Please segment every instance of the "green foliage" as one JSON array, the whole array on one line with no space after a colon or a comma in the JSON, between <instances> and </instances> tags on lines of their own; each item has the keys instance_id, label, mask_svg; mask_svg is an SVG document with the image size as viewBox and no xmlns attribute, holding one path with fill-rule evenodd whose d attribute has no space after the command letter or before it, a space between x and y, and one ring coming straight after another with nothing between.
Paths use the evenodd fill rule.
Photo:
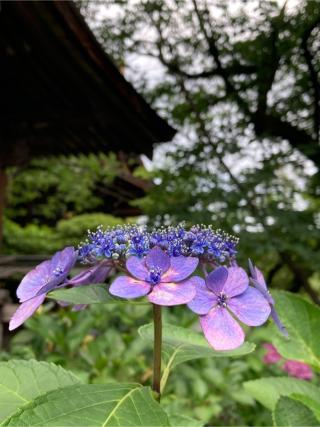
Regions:
<instances>
[{"instance_id":1,"label":"green foliage","mask_svg":"<svg viewBox=\"0 0 320 427\"><path fill-rule=\"evenodd\" d=\"M115 217L111 215L97 212L93 213L90 213L78 215L73 217L69 219L65 219L61 220L57 223L56 232L57 234L66 239L77 239L77 241L83 240L86 236L88 229L94 230L101 225L106 228L118 225L123 225L125 221L121 218Z\"/></svg>"},{"instance_id":2,"label":"green foliage","mask_svg":"<svg viewBox=\"0 0 320 427\"><path fill-rule=\"evenodd\" d=\"M319 425L320 419L320 387L314 384L299 379L279 378L264 378L243 383L245 390L254 398L273 412L274 425L279 426ZM319 341L320 313L319 308L300 297L286 292L276 292L275 297L277 310L289 333L289 339L280 338L279 334L274 334L272 341L282 356L288 359L301 361L310 365L319 372L320 364Z\"/></svg>"},{"instance_id":3,"label":"green foliage","mask_svg":"<svg viewBox=\"0 0 320 427\"><path fill-rule=\"evenodd\" d=\"M300 379L280 377L264 378L251 381L244 383L244 387L251 396L269 409L274 410L277 402L281 396L289 396L293 394L305 395L314 400L320 403L320 388L306 381L301 381Z\"/></svg>"},{"instance_id":4,"label":"green foliage","mask_svg":"<svg viewBox=\"0 0 320 427\"><path fill-rule=\"evenodd\" d=\"M59 289L50 293L48 297L56 300L74 304L124 304L143 305L148 304L147 302L135 301L130 301L125 299L119 298L113 296L109 293L105 284L99 285L94 285L78 287L74 287L69 289Z\"/></svg>"},{"instance_id":5,"label":"green foliage","mask_svg":"<svg viewBox=\"0 0 320 427\"><path fill-rule=\"evenodd\" d=\"M280 367L263 365L261 344L255 353L252 345L247 343L241 348L231 352L218 353L210 348L205 340L195 329L196 316L190 311L176 307L164 311L162 390L166 387L161 402L164 411L178 423L198 423L213 425L271 425L271 416L267 411L272 411L275 420L275 409L280 398L284 396L294 400L293 405L302 405L318 420L320 412L320 384L316 373L313 382L284 377ZM17 333L11 344L11 354L15 357L29 358L34 357L61 364L72 371L85 382L100 384L131 381L147 386L150 382L152 353L150 342L153 336L152 325L146 323L150 318L150 305L117 304L113 300L112 304L94 304L84 311L73 312L65 308L46 314L52 303L44 307L41 312L27 322L27 328ZM275 295L280 314L289 330L290 338L297 346L306 348L309 354L317 355L311 336L317 333L316 326L309 333L306 324L310 321L315 326L318 309L308 302L297 296L278 291ZM269 326L248 334L248 339L256 343L273 340L275 332L273 327ZM82 297L91 286L77 292L77 298ZM301 328L303 324L306 332L301 346ZM297 353L290 353L288 346L286 358L293 358ZM72 297L72 301L77 304L85 300ZM265 410L255 404L254 399L264 405ZM298 423L300 418L291 418L289 422ZM177 419L178 414L182 414L187 420ZM284 347L291 342L282 338ZM94 292L94 301L101 297ZM1 353L4 360L11 356ZM64 290L66 295L73 290ZM243 359L236 356L247 355Z\"/></svg>"},{"instance_id":6,"label":"green foliage","mask_svg":"<svg viewBox=\"0 0 320 427\"><path fill-rule=\"evenodd\" d=\"M234 357L246 355L254 350L254 345L250 343L246 342L239 349L228 351L216 351L212 349L202 335L190 329L179 327L173 325L165 324L162 331L163 349L163 358L166 364L164 368L161 380L161 391L163 392L171 372L177 365L195 359L211 357ZM144 339L153 340L153 323L140 327L139 332L140 336Z\"/></svg>"},{"instance_id":7,"label":"green foliage","mask_svg":"<svg viewBox=\"0 0 320 427\"><path fill-rule=\"evenodd\" d=\"M24 227L8 219L5 219L4 224L4 248L6 253L39 254L50 254L62 248L62 241L61 236L58 236L54 229L45 225L41 226L34 224L29 224Z\"/></svg>"},{"instance_id":8,"label":"green foliage","mask_svg":"<svg viewBox=\"0 0 320 427\"><path fill-rule=\"evenodd\" d=\"M320 419L320 388L305 381L291 378L266 378L255 380L244 383L244 388L257 400L273 412L274 425L280 426L319 425Z\"/></svg>"},{"instance_id":9,"label":"green foliage","mask_svg":"<svg viewBox=\"0 0 320 427\"><path fill-rule=\"evenodd\" d=\"M41 159L33 160L27 169L12 169L9 173L9 186L7 216L12 219L23 224L29 221L36 223L49 223L54 224L59 219L84 212L97 210L104 202L97 192L97 188L111 183L120 170L119 163L113 153L107 155L100 153L96 155L92 154L86 156L82 155L47 159Z\"/></svg>"},{"instance_id":10,"label":"green foliage","mask_svg":"<svg viewBox=\"0 0 320 427\"><path fill-rule=\"evenodd\" d=\"M4 223L4 239L2 250L6 253L50 254L67 245L77 245L85 238L88 229L95 229L98 225L111 226L124 223L123 219L115 217L110 214L102 213L106 209L105 202L105 192L107 187L121 171L121 166L114 153L104 154L96 154L34 160L25 169L13 168L9 171L9 188L6 212ZM95 212L101 209L101 213Z\"/></svg>"},{"instance_id":11,"label":"green foliage","mask_svg":"<svg viewBox=\"0 0 320 427\"><path fill-rule=\"evenodd\" d=\"M294 399L286 397L281 397L277 403L274 413L273 418L275 426L319 426L319 422L309 408L300 402L299 402Z\"/></svg>"},{"instance_id":12,"label":"green foliage","mask_svg":"<svg viewBox=\"0 0 320 427\"><path fill-rule=\"evenodd\" d=\"M51 363L41 362L37 362L33 360L28 361L14 360L4 363L0 363L0 422L15 413L20 408L32 402L38 397L52 390L77 384L80 384L80 380L71 373L66 371L60 367Z\"/></svg>"},{"instance_id":13,"label":"green foliage","mask_svg":"<svg viewBox=\"0 0 320 427\"><path fill-rule=\"evenodd\" d=\"M288 329L289 335L289 339L284 339L277 334L274 335L273 341L277 349L283 357L304 362L310 365L316 370L320 371L320 308L307 301L299 296L291 294L287 292L274 292L277 309L280 317Z\"/></svg>"},{"instance_id":14,"label":"green foliage","mask_svg":"<svg viewBox=\"0 0 320 427\"><path fill-rule=\"evenodd\" d=\"M163 341L166 346L164 350L164 354L165 360L170 362L172 368L189 360L206 357L236 357L245 355L253 351L255 347L254 344L246 342L240 347L234 350L224 351L215 351L208 343L201 333L195 331L190 328L185 328L169 324L163 324ZM140 326L139 333L142 338L148 340L153 340L153 324L148 324L141 327Z\"/></svg>"},{"instance_id":15,"label":"green foliage","mask_svg":"<svg viewBox=\"0 0 320 427\"><path fill-rule=\"evenodd\" d=\"M188 417L181 415L170 415L169 418L170 425L173 427L202 427L203 425L204 424L200 421L193 418Z\"/></svg>"},{"instance_id":16,"label":"green foliage","mask_svg":"<svg viewBox=\"0 0 320 427\"><path fill-rule=\"evenodd\" d=\"M149 340L142 340L138 333L138 328L151 320L151 305L105 304L94 304L82 311L74 312L67 308L52 309L54 304L50 302L44 305L40 311L27 322L26 328L18 331L11 341L10 353L0 352L0 359L7 360L11 358L36 359L60 364L85 382L103 384L113 382L138 382L145 386L150 385L151 378L152 348ZM241 383L245 380L255 379L263 374L265 368L262 362L262 355L261 351L250 353L244 358L210 357L194 359L176 366L171 372L161 404L168 414L169 418L182 414L188 418L191 425L254 425L270 425L271 418L267 410L256 406L249 394L243 391ZM175 324L192 330L196 328L197 318L191 311L177 307L163 311L165 324ZM195 419L193 424L189 419Z\"/></svg>"},{"instance_id":17,"label":"green foliage","mask_svg":"<svg viewBox=\"0 0 320 427\"><path fill-rule=\"evenodd\" d=\"M12 361L0 364L0 420L3 426L31 426L35 425L50 426L68 425L73 426L130 426L169 426L169 422L166 414L152 396L150 389L136 384L124 384L84 385L73 375L60 367L43 362L29 361Z\"/></svg>"},{"instance_id":18,"label":"green foliage","mask_svg":"<svg viewBox=\"0 0 320 427\"><path fill-rule=\"evenodd\" d=\"M55 228L45 225L29 224L22 226L8 219L4 220L4 249L7 253L50 254L66 246L71 245L77 246L85 238L88 229L94 229L99 225L106 227L124 223L123 219L115 217L111 215L100 213L92 213L79 215L68 219L59 220Z\"/></svg>"},{"instance_id":19,"label":"green foliage","mask_svg":"<svg viewBox=\"0 0 320 427\"><path fill-rule=\"evenodd\" d=\"M103 385L77 385L61 388L40 396L4 422L2 426L32 426L36 425L49 426L59 426L63 425L78 426L169 426L169 422L166 414L152 397L150 389L136 384L107 384Z\"/></svg>"}]
</instances>

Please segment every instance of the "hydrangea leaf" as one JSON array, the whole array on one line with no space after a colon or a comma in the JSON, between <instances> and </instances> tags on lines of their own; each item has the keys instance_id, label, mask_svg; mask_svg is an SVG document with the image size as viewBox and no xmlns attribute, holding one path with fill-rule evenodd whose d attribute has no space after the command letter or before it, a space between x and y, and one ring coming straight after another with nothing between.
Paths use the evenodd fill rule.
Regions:
<instances>
[{"instance_id":1,"label":"hydrangea leaf","mask_svg":"<svg viewBox=\"0 0 320 427\"><path fill-rule=\"evenodd\" d=\"M168 415L170 424L173 427L202 427L204 424L204 422L187 416L175 414L171 414L173 415Z\"/></svg>"},{"instance_id":2,"label":"hydrangea leaf","mask_svg":"<svg viewBox=\"0 0 320 427\"><path fill-rule=\"evenodd\" d=\"M56 300L72 304L113 304L117 303L128 304L137 304L135 305L147 304L147 302L135 301L134 302L112 296L108 291L106 284L98 284L96 285L92 285L82 286L65 289L59 289L52 292L48 295L48 297Z\"/></svg>"},{"instance_id":3,"label":"hydrangea leaf","mask_svg":"<svg viewBox=\"0 0 320 427\"><path fill-rule=\"evenodd\" d=\"M275 409L273 413L273 417L274 425L279 427L286 426L319 426L319 422L316 418L312 411L304 404L292 398L282 396L278 401L276 405Z\"/></svg>"},{"instance_id":4,"label":"hydrangea leaf","mask_svg":"<svg viewBox=\"0 0 320 427\"><path fill-rule=\"evenodd\" d=\"M210 357L235 357L244 355L250 353L255 349L255 344L247 342L237 349L228 351L215 351L207 342L201 333L189 329L168 324L164 324L162 333L164 346L164 357L167 359L172 356L172 351L177 351L174 364L176 365L192 359ZM153 323L150 323L139 328L139 333L142 338L148 340L153 340Z\"/></svg>"},{"instance_id":5,"label":"hydrangea leaf","mask_svg":"<svg viewBox=\"0 0 320 427\"><path fill-rule=\"evenodd\" d=\"M306 363L320 371L320 309L297 295L283 291L273 292L276 303L276 308L280 318L287 329L290 337L286 339L278 334L275 335L272 341L281 355L287 359L291 359L301 361Z\"/></svg>"},{"instance_id":6,"label":"hydrangea leaf","mask_svg":"<svg viewBox=\"0 0 320 427\"><path fill-rule=\"evenodd\" d=\"M290 397L302 403L310 409L314 414L316 418L320 421L320 399L317 401L306 395L296 394L291 394Z\"/></svg>"},{"instance_id":7,"label":"hydrangea leaf","mask_svg":"<svg viewBox=\"0 0 320 427\"><path fill-rule=\"evenodd\" d=\"M161 388L163 391L170 373L173 368L180 364L194 359L214 357L234 357L246 355L254 350L255 346L254 344L247 342L237 349L228 351L216 351L209 345L201 333L188 329L167 324L164 324L162 333L163 341L163 357L166 364L163 373L161 383ZM139 333L142 338L146 340L153 340L153 324L148 324L139 328Z\"/></svg>"},{"instance_id":8,"label":"hydrangea leaf","mask_svg":"<svg viewBox=\"0 0 320 427\"><path fill-rule=\"evenodd\" d=\"M82 383L79 379L71 373L58 366L51 363L39 362L32 360L27 361L19 360L10 360L12 361L0 363L0 422L18 410L18 409L32 401L40 395L52 390L71 385Z\"/></svg>"},{"instance_id":9,"label":"hydrangea leaf","mask_svg":"<svg viewBox=\"0 0 320 427\"><path fill-rule=\"evenodd\" d=\"M303 381L299 379L283 377L272 377L268 378L264 378L245 382L244 385L245 390L256 400L269 409L273 411L280 396L289 396L294 393L301 395L306 395L311 399L320 403L320 388L306 381Z\"/></svg>"},{"instance_id":10,"label":"hydrangea leaf","mask_svg":"<svg viewBox=\"0 0 320 427\"><path fill-rule=\"evenodd\" d=\"M39 397L4 422L3 426L58 426L78 426L103 427L112 426L170 426L167 415L161 407L154 399L150 389L137 384L112 384L75 385L55 390Z\"/></svg>"}]
</instances>

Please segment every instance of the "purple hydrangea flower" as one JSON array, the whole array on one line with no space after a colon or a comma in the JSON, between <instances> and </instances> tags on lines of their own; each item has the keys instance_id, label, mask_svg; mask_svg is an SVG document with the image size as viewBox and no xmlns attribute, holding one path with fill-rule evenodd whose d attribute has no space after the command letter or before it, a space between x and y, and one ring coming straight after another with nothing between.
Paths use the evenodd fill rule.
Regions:
<instances>
[{"instance_id":1,"label":"purple hydrangea flower","mask_svg":"<svg viewBox=\"0 0 320 427\"><path fill-rule=\"evenodd\" d=\"M145 227L141 227L136 225L127 225L108 228L105 231L102 226L97 228L97 230L88 234L88 239L79 248L79 258L84 262L92 262L101 258L107 258L124 261L129 256L136 256L141 258L147 255L150 250L154 247L159 247L164 250L170 257L186 256L199 257L203 260L212 261L219 263L234 259L236 254L236 246L239 240L219 230L215 230L211 227L199 226L194 226L188 230L182 225L157 228L149 230Z\"/></svg>"},{"instance_id":2,"label":"purple hydrangea flower","mask_svg":"<svg viewBox=\"0 0 320 427\"><path fill-rule=\"evenodd\" d=\"M77 253L73 247L67 247L63 250L58 252L49 260L43 262L25 276L21 282L17 290L17 295L21 303L22 303L14 314L10 321L9 330L15 329L19 326L34 313L44 300L48 292L52 290L65 281L67 276L74 265L77 257Z\"/></svg>"},{"instance_id":3,"label":"purple hydrangea flower","mask_svg":"<svg viewBox=\"0 0 320 427\"><path fill-rule=\"evenodd\" d=\"M181 256L175 257L171 257L158 247L154 247L145 258L141 258L133 256L128 259L126 263L126 267L128 271L132 276L118 276L111 285L109 290L112 295L128 299L141 297L147 295L150 302L159 305L170 306L184 304L190 301L194 298L196 291L196 287L204 280L199 277L195 276L188 278L197 268L198 262L198 258Z\"/></svg>"},{"instance_id":4,"label":"purple hydrangea flower","mask_svg":"<svg viewBox=\"0 0 320 427\"><path fill-rule=\"evenodd\" d=\"M239 323L235 320L233 316L237 317L241 322L250 326L258 326L264 323L268 318L271 311L270 306L266 300L259 291L254 288L249 286L249 279L245 271L239 267L220 267L209 273L205 280L198 283L197 288L196 296L188 305L191 310L200 315L200 323L205 336L208 341L215 350L230 350L239 347L244 341L245 335Z\"/></svg>"},{"instance_id":5,"label":"purple hydrangea flower","mask_svg":"<svg viewBox=\"0 0 320 427\"><path fill-rule=\"evenodd\" d=\"M261 271L249 260L249 268L251 276L251 281L254 287L260 291L269 304L271 308L271 317L280 331L281 331L284 336L288 336L288 333L285 327L280 320L278 315L274 307L275 303L267 287L267 285L263 275Z\"/></svg>"}]
</instances>

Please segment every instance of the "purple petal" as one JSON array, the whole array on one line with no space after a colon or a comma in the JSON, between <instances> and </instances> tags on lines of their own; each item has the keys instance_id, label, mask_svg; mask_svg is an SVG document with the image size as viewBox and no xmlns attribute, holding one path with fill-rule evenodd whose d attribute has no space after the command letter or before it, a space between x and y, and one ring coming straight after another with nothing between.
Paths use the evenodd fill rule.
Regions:
<instances>
[{"instance_id":1,"label":"purple petal","mask_svg":"<svg viewBox=\"0 0 320 427\"><path fill-rule=\"evenodd\" d=\"M148 296L149 301L157 305L170 306L178 305L187 303L193 299L196 293L196 287L203 279L197 276L195 276L184 281L177 283L161 283L153 288L151 292Z\"/></svg>"},{"instance_id":2,"label":"purple petal","mask_svg":"<svg viewBox=\"0 0 320 427\"><path fill-rule=\"evenodd\" d=\"M41 289L41 294L43 291L48 292L56 286L65 281L66 278L70 272L76 262L78 253L72 246L69 246L58 252L51 258L51 277L52 275L51 283L48 283L48 289L45 288Z\"/></svg>"},{"instance_id":3,"label":"purple petal","mask_svg":"<svg viewBox=\"0 0 320 427\"><path fill-rule=\"evenodd\" d=\"M162 249L158 247L154 247L148 254L145 261L146 265L149 270L154 269L160 269L163 273L167 271L169 269L170 265L170 258Z\"/></svg>"},{"instance_id":4,"label":"purple petal","mask_svg":"<svg viewBox=\"0 0 320 427\"><path fill-rule=\"evenodd\" d=\"M216 350L232 350L242 345L244 341L245 336L243 331L239 324L232 317L224 307L215 307L206 316L200 316L200 323L205 336L211 346Z\"/></svg>"},{"instance_id":5,"label":"purple petal","mask_svg":"<svg viewBox=\"0 0 320 427\"><path fill-rule=\"evenodd\" d=\"M75 251L73 247L67 247L61 251L57 252L53 257L51 261L52 274L54 281L58 284L62 283L65 279L73 267L76 261L77 257L77 251Z\"/></svg>"},{"instance_id":6,"label":"purple petal","mask_svg":"<svg viewBox=\"0 0 320 427\"><path fill-rule=\"evenodd\" d=\"M249 270L252 278L255 279L256 279L256 276L255 267L251 260L252 259L248 259Z\"/></svg>"},{"instance_id":7,"label":"purple petal","mask_svg":"<svg viewBox=\"0 0 320 427\"><path fill-rule=\"evenodd\" d=\"M138 298L146 295L150 292L151 286L147 283L143 281L138 280L128 276L119 276L114 280L109 289L110 294L119 297L129 299L134 298Z\"/></svg>"},{"instance_id":8,"label":"purple petal","mask_svg":"<svg viewBox=\"0 0 320 427\"><path fill-rule=\"evenodd\" d=\"M61 307L67 307L71 305L72 304L67 302L61 301L57 301L58 305Z\"/></svg>"},{"instance_id":9,"label":"purple petal","mask_svg":"<svg viewBox=\"0 0 320 427\"><path fill-rule=\"evenodd\" d=\"M267 288L267 287L264 277L263 273L256 267L254 267L255 271L256 279L266 290Z\"/></svg>"},{"instance_id":10,"label":"purple petal","mask_svg":"<svg viewBox=\"0 0 320 427\"><path fill-rule=\"evenodd\" d=\"M77 257L77 251L75 251L73 247L66 247L65 249L56 253L50 261L50 265L48 266L48 270L47 274L43 276L42 282L45 284L39 288L37 286L37 291L34 295L38 296L44 293L47 293L63 282L64 282L71 269L72 269L76 261Z\"/></svg>"},{"instance_id":11,"label":"purple petal","mask_svg":"<svg viewBox=\"0 0 320 427\"><path fill-rule=\"evenodd\" d=\"M179 282L186 279L188 277L195 271L197 267L199 262L198 258L192 257L179 256L177 257L170 257L170 267L166 273L161 277L161 282Z\"/></svg>"},{"instance_id":12,"label":"purple petal","mask_svg":"<svg viewBox=\"0 0 320 427\"><path fill-rule=\"evenodd\" d=\"M10 331L15 329L24 323L27 319L33 315L33 314L43 302L46 296L45 294L42 294L27 301L22 303L18 308L12 317L9 324L9 329Z\"/></svg>"},{"instance_id":13,"label":"purple petal","mask_svg":"<svg viewBox=\"0 0 320 427\"><path fill-rule=\"evenodd\" d=\"M76 312L77 311L81 311L87 307L89 305L85 304L76 304L78 305L74 305L72 309L72 311Z\"/></svg>"},{"instance_id":14,"label":"purple petal","mask_svg":"<svg viewBox=\"0 0 320 427\"><path fill-rule=\"evenodd\" d=\"M254 279L252 279L252 283L255 288L261 293L268 302L269 304L273 306L275 303L272 297L267 288L262 285Z\"/></svg>"},{"instance_id":15,"label":"purple petal","mask_svg":"<svg viewBox=\"0 0 320 427\"><path fill-rule=\"evenodd\" d=\"M204 280L202 280L197 284L196 291L196 295L194 299L188 303L188 307L194 312L201 315L207 314L217 303L217 298L215 294L210 290L207 287Z\"/></svg>"},{"instance_id":16,"label":"purple petal","mask_svg":"<svg viewBox=\"0 0 320 427\"><path fill-rule=\"evenodd\" d=\"M83 285L99 283L103 283L110 274L112 272L113 268L112 264L108 262L102 262L92 267L87 270L83 271L74 277L70 279L67 283L71 285L79 286Z\"/></svg>"},{"instance_id":17,"label":"purple petal","mask_svg":"<svg viewBox=\"0 0 320 427\"><path fill-rule=\"evenodd\" d=\"M148 277L149 273L145 263L145 260L137 257L135 256L131 256L126 262L126 267L129 273L130 273L136 278L143 281Z\"/></svg>"},{"instance_id":18,"label":"purple petal","mask_svg":"<svg viewBox=\"0 0 320 427\"><path fill-rule=\"evenodd\" d=\"M225 267L218 267L218 268L211 272L210 272L206 278L206 284L209 289L217 295L221 293L224 287L224 285L228 277L228 269Z\"/></svg>"},{"instance_id":19,"label":"purple petal","mask_svg":"<svg viewBox=\"0 0 320 427\"><path fill-rule=\"evenodd\" d=\"M254 281L256 281L266 292L267 290L267 286L264 277L263 273L249 260L249 267L251 275Z\"/></svg>"},{"instance_id":20,"label":"purple petal","mask_svg":"<svg viewBox=\"0 0 320 427\"><path fill-rule=\"evenodd\" d=\"M20 284L17 289L17 295L21 302L23 302L32 298L46 285L50 282L51 278L51 261L47 260L38 265L37 267L28 273L22 280Z\"/></svg>"},{"instance_id":21,"label":"purple petal","mask_svg":"<svg viewBox=\"0 0 320 427\"><path fill-rule=\"evenodd\" d=\"M229 267L228 270L228 276L226 281L223 287L223 292L230 298L237 295L242 294L248 287L249 283L249 279L244 269L239 267Z\"/></svg>"},{"instance_id":22,"label":"purple petal","mask_svg":"<svg viewBox=\"0 0 320 427\"><path fill-rule=\"evenodd\" d=\"M257 326L263 324L268 318L270 314L271 310L270 306L266 300L259 291L252 287L248 287L246 291L240 295L232 298L228 301L228 308L238 317L240 321L250 326Z\"/></svg>"},{"instance_id":23,"label":"purple petal","mask_svg":"<svg viewBox=\"0 0 320 427\"><path fill-rule=\"evenodd\" d=\"M272 305L271 310L271 317L280 331L284 336L288 337L289 335L287 330L280 320L276 311Z\"/></svg>"}]
</instances>

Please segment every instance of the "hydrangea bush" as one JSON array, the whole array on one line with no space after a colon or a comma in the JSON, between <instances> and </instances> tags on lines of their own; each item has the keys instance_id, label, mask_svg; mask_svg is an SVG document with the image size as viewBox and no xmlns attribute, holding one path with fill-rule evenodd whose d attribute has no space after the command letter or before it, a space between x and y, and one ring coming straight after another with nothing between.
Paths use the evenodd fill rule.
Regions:
<instances>
[{"instance_id":1,"label":"hydrangea bush","mask_svg":"<svg viewBox=\"0 0 320 427\"><path fill-rule=\"evenodd\" d=\"M275 309L275 302L268 290L262 272L249 260L248 271L237 264L237 239L219 230L204 226L184 227L163 227L150 230L134 225L128 225L104 229L100 226L95 232L89 232L87 239L77 248L67 247L57 253L49 260L42 263L24 277L16 292L21 304L10 321L9 330L17 328L37 310L47 296L57 299L61 305L73 304L73 310L83 310L91 302L131 304L136 302L151 305L153 310L153 333L154 348L152 397L145 387L129 385L105 385L103 389L117 404L102 425L129 425L129 418L131 425L171 425L158 403L167 381L171 369L175 366L174 359L180 351L181 361L202 357L240 356L252 351L254 347L245 341L245 329L262 325L271 317L282 334L287 338L288 334ZM177 325L162 325L162 307L170 307L182 305L184 310L191 310L199 319L199 324L205 339L192 329L184 330ZM136 400L130 410L121 406L131 393L137 393ZM80 274L71 277L70 273L77 261L85 266ZM67 420L59 415L59 404L52 408L57 423ZM162 370L163 348L171 354L166 366ZM150 338L150 328L148 324L139 330L139 334ZM291 374L298 365L292 360L285 370ZM113 415L120 407L125 411L122 421ZM72 417L67 419L68 425L78 425ZM132 424L133 416L138 416L140 424ZM88 421L84 425L97 425ZM146 403L151 407L145 411ZM31 416L27 410L25 417ZM85 406L85 415L89 409Z\"/></svg>"}]
</instances>

